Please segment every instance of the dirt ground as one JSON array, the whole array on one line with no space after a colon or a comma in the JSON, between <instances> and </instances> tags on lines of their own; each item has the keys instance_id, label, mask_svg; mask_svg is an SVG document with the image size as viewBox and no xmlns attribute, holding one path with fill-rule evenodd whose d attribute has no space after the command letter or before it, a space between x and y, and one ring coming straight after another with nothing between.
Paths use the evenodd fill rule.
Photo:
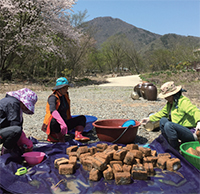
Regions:
<instances>
[{"instance_id":1,"label":"dirt ground","mask_svg":"<svg viewBox=\"0 0 200 194\"><path fill-rule=\"evenodd\" d=\"M188 91L183 94L190 99L192 103L196 105L198 107L200 107L200 72L196 72L194 73L189 73L173 74L169 75L165 74L156 76L152 76L151 78L148 78L148 81L153 83L157 86L158 92L159 93L160 86L164 83L168 81L174 81L176 85L180 85L185 89ZM98 85L103 87L122 86L131 86L133 87L138 84L142 82L139 75L137 75L117 76L117 74L109 74L111 75L106 75L102 76L98 75L94 76L88 76L83 79L73 81L72 84L73 86L77 86L79 87L87 85ZM9 91L17 90L24 87L28 87L34 91L42 91L51 90L52 86L47 86L35 83L25 82L15 83L11 82L13 83L6 83L0 84L0 93L3 94Z\"/></svg>"}]
</instances>

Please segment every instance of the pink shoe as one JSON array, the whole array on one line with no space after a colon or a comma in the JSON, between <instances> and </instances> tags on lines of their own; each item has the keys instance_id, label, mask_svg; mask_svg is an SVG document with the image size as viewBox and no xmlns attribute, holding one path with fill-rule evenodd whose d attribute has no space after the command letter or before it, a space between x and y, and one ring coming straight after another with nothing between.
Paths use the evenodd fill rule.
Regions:
<instances>
[{"instance_id":1,"label":"pink shoe","mask_svg":"<svg viewBox=\"0 0 200 194\"><path fill-rule=\"evenodd\" d=\"M78 126L76 127L75 136L75 140L80 141L85 141L83 142L88 141L90 140L90 138L83 136L82 133L84 129L84 127L82 126Z\"/></svg>"}]
</instances>

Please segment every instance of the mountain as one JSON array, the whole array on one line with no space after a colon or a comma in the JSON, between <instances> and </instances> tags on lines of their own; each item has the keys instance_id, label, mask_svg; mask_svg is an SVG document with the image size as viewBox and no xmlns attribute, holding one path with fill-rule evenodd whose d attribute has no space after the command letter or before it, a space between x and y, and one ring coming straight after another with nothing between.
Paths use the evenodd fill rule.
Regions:
<instances>
[{"instance_id":1,"label":"mountain","mask_svg":"<svg viewBox=\"0 0 200 194\"><path fill-rule=\"evenodd\" d=\"M136 27L123 21L119 19L115 19L111 17L98 17L85 23L87 27L94 29L95 33L94 32L94 37L97 42L97 46L100 47L100 45L104 42L111 36L118 34L125 34L130 41L134 41L135 47L139 51L143 46L148 44L153 41L159 38L161 35L156 34Z\"/></svg>"},{"instance_id":2,"label":"mountain","mask_svg":"<svg viewBox=\"0 0 200 194\"><path fill-rule=\"evenodd\" d=\"M193 50L199 48L200 48L200 37L188 36L183 36L175 34L166 34L157 39L158 40L153 41L144 47L142 48L141 53L145 53L146 51L150 51L158 49L171 49L175 48L179 46L190 48Z\"/></svg>"},{"instance_id":3,"label":"mountain","mask_svg":"<svg viewBox=\"0 0 200 194\"><path fill-rule=\"evenodd\" d=\"M94 34L93 36L94 38L97 42L97 47L99 48L102 43L104 42L111 36L119 34L125 34L129 40L134 42L134 46L136 50L141 52L142 53L143 53L149 50L162 49L166 48L167 49L173 48L174 47L178 45L187 46L189 46L195 49L196 48L200 48L200 37L186 36L188 37L175 34L167 34L162 36L140 28L138 28L133 25L127 23L117 18L107 17L98 17L85 23L85 28L89 29L87 28L93 29Z\"/></svg>"}]
</instances>

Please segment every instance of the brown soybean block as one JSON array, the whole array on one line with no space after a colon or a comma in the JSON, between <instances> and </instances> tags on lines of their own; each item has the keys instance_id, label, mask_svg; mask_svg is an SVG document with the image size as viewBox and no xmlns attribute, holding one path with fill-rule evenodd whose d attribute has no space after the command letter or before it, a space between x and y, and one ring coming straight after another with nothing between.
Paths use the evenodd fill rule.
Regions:
<instances>
[{"instance_id":1,"label":"brown soybean block","mask_svg":"<svg viewBox=\"0 0 200 194\"><path fill-rule=\"evenodd\" d=\"M112 180L114 177L113 171L110 165L107 165L107 170L106 168L103 172L103 175L106 181L107 180Z\"/></svg>"},{"instance_id":2,"label":"brown soybean block","mask_svg":"<svg viewBox=\"0 0 200 194\"><path fill-rule=\"evenodd\" d=\"M116 172L123 172L123 169L121 165L119 164L113 164L113 167L112 167L114 175Z\"/></svg>"},{"instance_id":3,"label":"brown soybean block","mask_svg":"<svg viewBox=\"0 0 200 194\"><path fill-rule=\"evenodd\" d=\"M77 157L79 158L81 154L87 153L88 151L88 147L86 146L82 146L78 148L77 153Z\"/></svg>"},{"instance_id":4,"label":"brown soybean block","mask_svg":"<svg viewBox=\"0 0 200 194\"><path fill-rule=\"evenodd\" d=\"M113 154L113 158L114 160L118 160L123 161L127 152L126 150L121 149L114 152L116 153Z\"/></svg>"},{"instance_id":5,"label":"brown soybean block","mask_svg":"<svg viewBox=\"0 0 200 194\"><path fill-rule=\"evenodd\" d=\"M142 159L143 157L143 152L139 150L130 150L130 153L131 151L134 155L134 158L137 158Z\"/></svg>"},{"instance_id":6,"label":"brown soybean block","mask_svg":"<svg viewBox=\"0 0 200 194\"><path fill-rule=\"evenodd\" d=\"M134 158L134 164L141 164L141 159L137 158Z\"/></svg>"},{"instance_id":7,"label":"brown soybean block","mask_svg":"<svg viewBox=\"0 0 200 194\"><path fill-rule=\"evenodd\" d=\"M168 153L161 153L157 155L159 156L157 157L166 157L171 158L171 155Z\"/></svg>"},{"instance_id":8,"label":"brown soybean block","mask_svg":"<svg viewBox=\"0 0 200 194\"><path fill-rule=\"evenodd\" d=\"M121 185L130 184L131 182L131 174L128 172L117 172L119 173L115 173L115 183L119 185Z\"/></svg>"},{"instance_id":9,"label":"brown soybean block","mask_svg":"<svg viewBox=\"0 0 200 194\"><path fill-rule=\"evenodd\" d=\"M58 168L59 168L60 165L64 164L68 164L69 160L67 159L61 159L63 160L58 160L56 163L55 167Z\"/></svg>"},{"instance_id":10,"label":"brown soybean block","mask_svg":"<svg viewBox=\"0 0 200 194\"><path fill-rule=\"evenodd\" d=\"M89 152L81 154L80 153L79 159L82 164L82 160L86 157L91 156L91 153Z\"/></svg>"},{"instance_id":11,"label":"brown soybean block","mask_svg":"<svg viewBox=\"0 0 200 194\"><path fill-rule=\"evenodd\" d=\"M118 150L123 148L123 146L118 146Z\"/></svg>"},{"instance_id":12,"label":"brown soybean block","mask_svg":"<svg viewBox=\"0 0 200 194\"><path fill-rule=\"evenodd\" d=\"M57 163L62 160L66 160L67 158L62 157L62 158L55 159L54 162L54 167L58 168L59 167Z\"/></svg>"},{"instance_id":13,"label":"brown soybean block","mask_svg":"<svg viewBox=\"0 0 200 194\"><path fill-rule=\"evenodd\" d=\"M94 157L92 156L87 156L82 160L88 160L93 161Z\"/></svg>"},{"instance_id":14,"label":"brown soybean block","mask_svg":"<svg viewBox=\"0 0 200 194\"><path fill-rule=\"evenodd\" d=\"M151 150L151 155L153 156L157 156L157 151L155 150Z\"/></svg>"},{"instance_id":15,"label":"brown soybean block","mask_svg":"<svg viewBox=\"0 0 200 194\"><path fill-rule=\"evenodd\" d=\"M122 147L121 150L126 150L128 152L129 151L126 147Z\"/></svg>"},{"instance_id":16,"label":"brown soybean block","mask_svg":"<svg viewBox=\"0 0 200 194\"><path fill-rule=\"evenodd\" d=\"M136 144L127 144L126 147L128 150L138 150L138 145Z\"/></svg>"},{"instance_id":17,"label":"brown soybean block","mask_svg":"<svg viewBox=\"0 0 200 194\"><path fill-rule=\"evenodd\" d=\"M102 152L107 154L108 153L113 155L116 151L116 150L109 148L108 148Z\"/></svg>"},{"instance_id":18,"label":"brown soybean block","mask_svg":"<svg viewBox=\"0 0 200 194\"><path fill-rule=\"evenodd\" d=\"M102 144L98 144L96 145L97 149L98 152L102 152L109 146L107 144L103 143Z\"/></svg>"},{"instance_id":19,"label":"brown soybean block","mask_svg":"<svg viewBox=\"0 0 200 194\"><path fill-rule=\"evenodd\" d=\"M115 150L118 150L118 145L116 144L112 144L114 145L108 145L107 149L113 150L111 149Z\"/></svg>"},{"instance_id":20,"label":"brown soybean block","mask_svg":"<svg viewBox=\"0 0 200 194\"><path fill-rule=\"evenodd\" d=\"M102 158L106 160L106 163L108 163L113 159L112 155L113 156L112 152L111 154L103 153L105 152L101 152L97 153L94 155Z\"/></svg>"},{"instance_id":21,"label":"brown soybean block","mask_svg":"<svg viewBox=\"0 0 200 194\"><path fill-rule=\"evenodd\" d=\"M142 151L145 157L150 156L151 156L151 149L149 148L139 147L139 150Z\"/></svg>"},{"instance_id":22,"label":"brown soybean block","mask_svg":"<svg viewBox=\"0 0 200 194\"><path fill-rule=\"evenodd\" d=\"M166 166L167 170L171 171L175 171L179 169L181 166L181 164L180 159L176 158L172 158L168 160L167 159Z\"/></svg>"},{"instance_id":23,"label":"brown soybean block","mask_svg":"<svg viewBox=\"0 0 200 194\"><path fill-rule=\"evenodd\" d=\"M127 153L124 159L124 163L127 164L131 165L132 164L135 162L136 164L134 156L135 155L131 152L127 152Z\"/></svg>"},{"instance_id":24,"label":"brown soybean block","mask_svg":"<svg viewBox=\"0 0 200 194\"><path fill-rule=\"evenodd\" d=\"M77 158L77 152L69 152L68 156L69 154L69 158L72 156L76 156Z\"/></svg>"},{"instance_id":25,"label":"brown soybean block","mask_svg":"<svg viewBox=\"0 0 200 194\"><path fill-rule=\"evenodd\" d=\"M143 164L146 163L151 163L152 162L150 158L151 157L144 157L143 160Z\"/></svg>"},{"instance_id":26,"label":"brown soybean block","mask_svg":"<svg viewBox=\"0 0 200 194\"><path fill-rule=\"evenodd\" d=\"M115 152L104 152L106 153L103 152L102 154L106 155L103 157L107 158L107 159L109 163L112 159L113 161L113 153Z\"/></svg>"},{"instance_id":27,"label":"brown soybean block","mask_svg":"<svg viewBox=\"0 0 200 194\"><path fill-rule=\"evenodd\" d=\"M167 157L158 157L157 163L157 167L163 170L166 169L166 164L167 160L171 159Z\"/></svg>"},{"instance_id":28,"label":"brown soybean block","mask_svg":"<svg viewBox=\"0 0 200 194\"><path fill-rule=\"evenodd\" d=\"M109 158L110 161L113 160L113 154L117 151L113 149L112 150L108 149L107 149L103 151L103 154L107 154Z\"/></svg>"},{"instance_id":29,"label":"brown soybean block","mask_svg":"<svg viewBox=\"0 0 200 194\"><path fill-rule=\"evenodd\" d=\"M88 149L91 155L95 155L93 154L97 153L97 148L93 146L94 147L92 147Z\"/></svg>"},{"instance_id":30,"label":"brown soybean block","mask_svg":"<svg viewBox=\"0 0 200 194\"><path fill-rule=\"evenodd\" d=\"M197 151L199 157L200 155L200 146L198 146L194 149Z\"/></svg>"},{"instance_id":31,"label":"brown soybean block","mask_svg":"<svg viewBox=\"0 0 200 194\"><path fill-rule=\"evenodd\" d=\"M111 161L110 162L110 166L113 167L113 164L120 164L122 167L123 163L122 161L117 161L113 160Z\"/></svg>"},{"instance_id":32,"label":"brown soybean block","mask_svg":"<svg viewBox=\"0 0 200 194\"><path fill-rule=\"evenodd\" d=\"M97 156L93 158L93 167L101 171L105 170L107 167L107 163L105 159Z\"/></svg>"},{"instance_id":33,"label":"brown soybean block","mask_svg":"<svg viewBox=\"0 0 200 194\"><path fill-rule=\"evenodd\" d=\"M143 160L143 164L148 163L152 163L155 168L156 166L156 162L157 164L158 157L154 156L147 156L149 157L144 157Z\"/></svg>"},{"instance_id":34,"label":"brown soybean block","mask_svg":"<svg viewBox=\"0 0 200 194\"><path fill-rule=\"evenodd\" d=\"M140 170L144 169L144 168L143 164L135 164L137 165L133 165L135 169L139 169Z\"/></svg>"},{"instance_id":35,"label":"brown soybean block","mask_svg":"<svg viewBox=\"0 0 200 194\"><path fill-rule=\"evenodd\" d=\"M89 180L94 181L99 181L100 180L102 176L102 172L101 172L97 169L94 168L90 171L89 176Z\"/></svg>"},{"instance_id":36,"label":"brown soybean block","mask_svg":"<svg viewBox=\"0 0 200 194\"><path fill-rule=\"evenodd\" d=\"M74 145L75 146L71 146L66 149L66 154L69 154L71 152L76 152L78 148L78 146Z\"/></svg>"},{"instance_id":37,"label":"brown soybean block","mask_svg":"<svg viewBox=\"0 0 200 194\"><path fill-rule=\"evenodd\" d=\"M83 169L87 171L91 171L93 167L93 163L92 160L84 159L83 158L82 165Z\"/></svg>"},{"instance_id":38,"label":"brown soybean block","mask_svg":"<svg viewBox=\"0 0 200 194\"><path fill-rule=\"evenodd\" d=\"M72 164L63 164L59 166L59 174L62 174L69 175L74 173L74 165Z\"/></svg>"},{"instance_id":39,"label":"brown soybean block","mask_svg":"<svg viewBox=\"0 0 200 194\"><path fill-rule=\"evenodd\" d=\"M131 174L134 180L135 179L142 180L146 180L148 178L146 169L144 168L142 164L136 164L138 165L133 165L132 169Z\"/></svg>"},{"instance_id":40,"label":"brown soybean block","mask_svg":"<svg viewBox=\"0 0 200 194\"><path fill-rule=\"evenodd\" d=\"M71 156L69 159L69 163L68 161L69 164L73 164L75 167L77 163L77 157L75 156Z\"/></svg>"},{"instance_id":41,"label":"brown soybean block","mask_svg":"<svg viewBox=\"0 0 200 194\"><path fill-rule=\"evenodd\" d=\"M187 149L186 152L190 154L198 156L198 152L194 149L191 147Z\"/></svg>"},{"instance_id":42,"label":"brown soybean block","mask_svg":"<svg viewBox=\"0 0 200 194\"><path fill-rule=\"evenodd\" d=\"M108 163L111 162L109 161L113 159L110 157L111 156L102 152L98 152L100 153L97 153L97 157L98 156L105 159L107 164Z\"/></svg>"},{"instance_id":43,"label":"brown soybean block","mask_svg":"<svg viewBox=\"0 0 200 194\"><path fill-rule=\"evenodd\" d=\"M145 170L146 168L147 174L147 175L152 176L154 175L154 168L152 163L145 163L144 166Z\"/></svg>"},{"instance_id":44,"label":"brown soybean block","mask_svg":"<svg viewBox=\"0 0 200 194\"><path fill-rule=\"evenodd\" d=\"M124 172L128 172L131 173L132 165L130 165L124 164L122 168Z\"/></svg>"}]
</instances>

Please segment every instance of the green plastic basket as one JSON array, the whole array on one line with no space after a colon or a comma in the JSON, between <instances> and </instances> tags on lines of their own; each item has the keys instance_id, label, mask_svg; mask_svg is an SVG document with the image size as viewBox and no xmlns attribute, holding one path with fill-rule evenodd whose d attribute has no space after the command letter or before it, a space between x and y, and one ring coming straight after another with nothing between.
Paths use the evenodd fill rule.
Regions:
<instances>
[{"instance_id":1,"label":"green plastic basket","mask_svg":"<svg viewBox=\"0 0 200 194\"><path fill-rule=\"evenodd\" d=\"M182 154L187 161L188 161L198 169L200 170L200 156L193 155L185 151L189 148L192 147L194 149L196 149L196 147L200 146L200 143L197 141L191 141L193 142L188 142L181 144L180 149L182 152Z\"/></svg>"}]
</instances>

